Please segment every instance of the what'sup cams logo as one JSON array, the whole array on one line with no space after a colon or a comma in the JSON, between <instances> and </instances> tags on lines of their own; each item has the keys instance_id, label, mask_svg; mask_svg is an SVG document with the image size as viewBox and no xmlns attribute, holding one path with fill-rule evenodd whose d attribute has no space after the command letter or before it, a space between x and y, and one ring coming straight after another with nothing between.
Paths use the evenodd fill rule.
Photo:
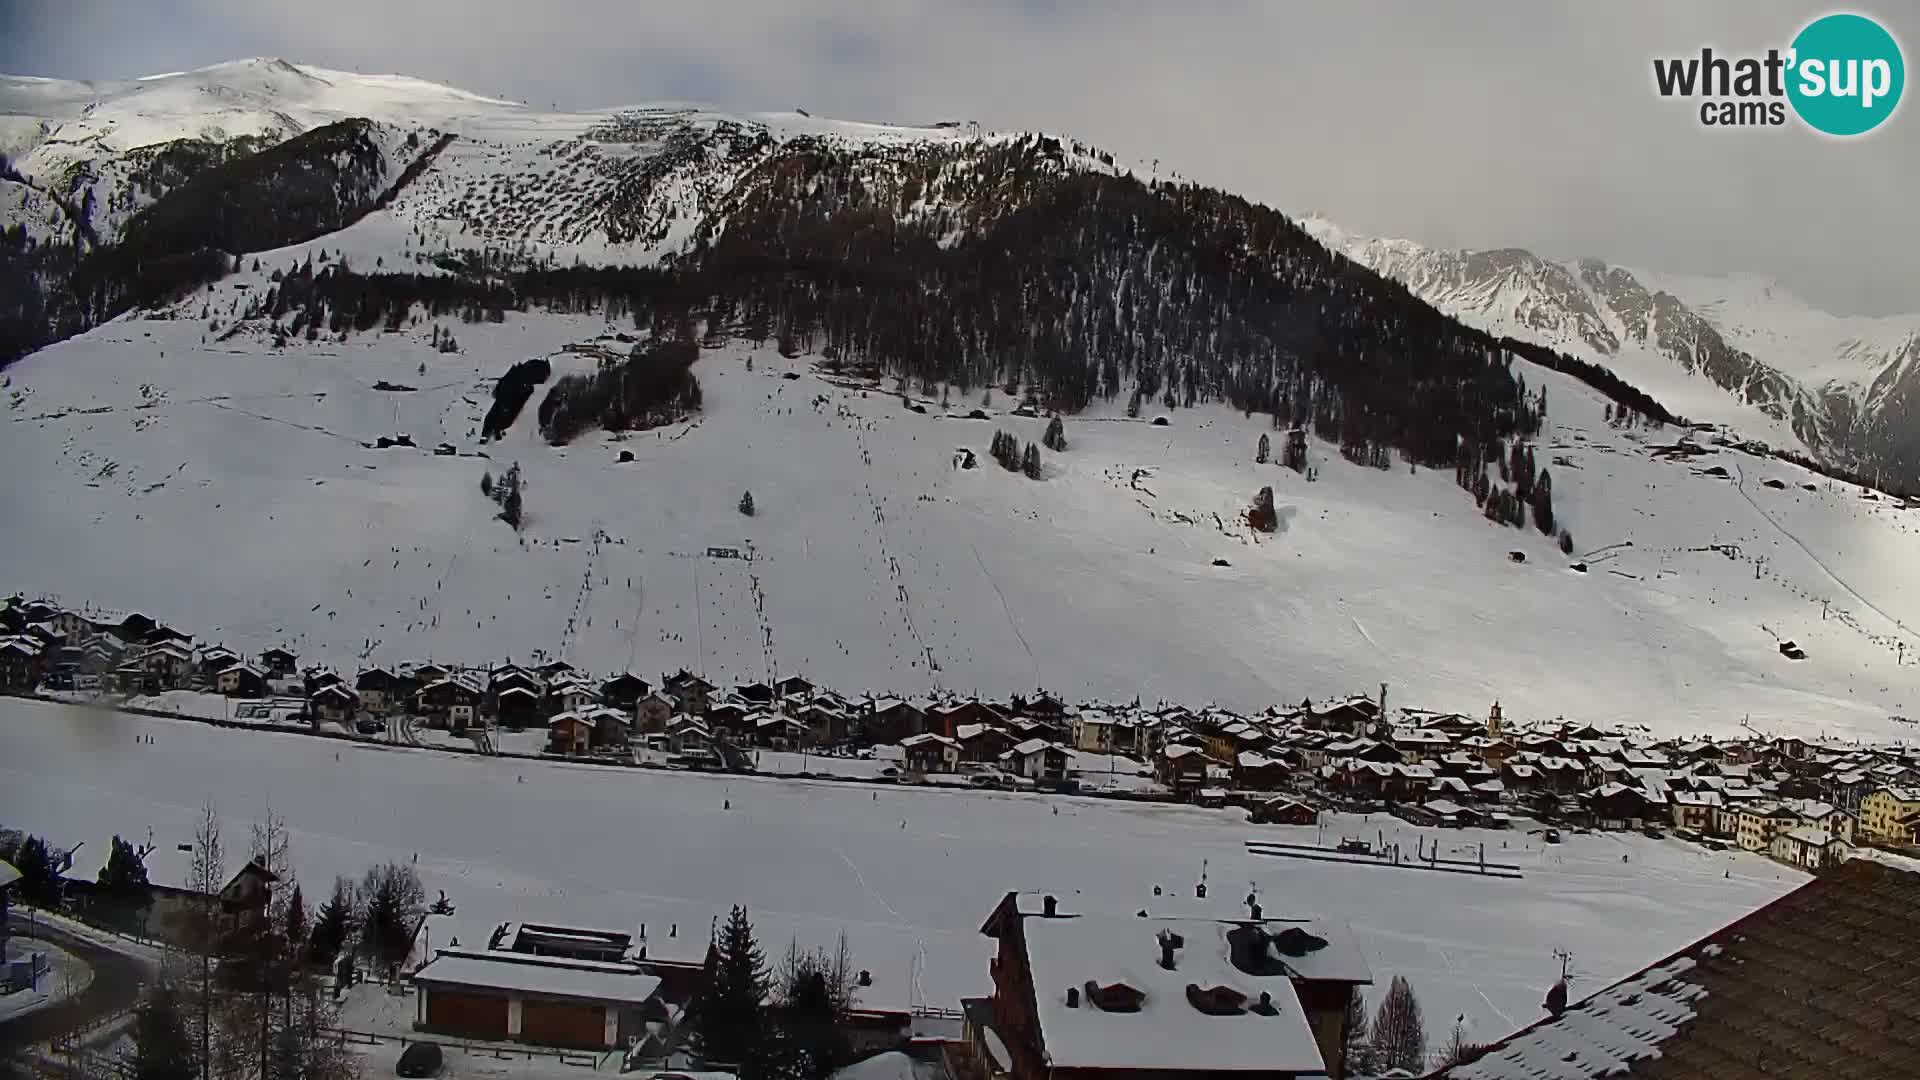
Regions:
<instances>
[{"instance_id":1,"label":"what'sup cams logo","mask_svg":"<svg viewBox=\"0 0 1920 1080\"><path fill-rule=\"evenodd\" d=\"M1888 30L1872 19L1848 12L1821 16L1800 29L1786 49L1768 49L1764 56L1723 56L1706 46L1698 55L1653 60L1654 85L1660 97L1698 100L1699 123L1708 127L1778 127L1787 124L1790 113L1813 130L1833 137L1861 136L1883 125L1897 109L1904 86L1904 62L1899 44Z\"/></svg>"}]
</instances>

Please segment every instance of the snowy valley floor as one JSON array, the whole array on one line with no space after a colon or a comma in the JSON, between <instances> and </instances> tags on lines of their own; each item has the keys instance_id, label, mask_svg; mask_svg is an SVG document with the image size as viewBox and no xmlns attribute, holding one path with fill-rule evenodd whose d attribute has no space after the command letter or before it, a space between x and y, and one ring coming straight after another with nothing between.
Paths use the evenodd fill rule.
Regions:
<instances>
[{"instance_id":1,"label":"snowy valley floor","mask_svg":"<svg viewBox=\"0 0 1920 1080\"><path fill-rule=\"evenodd\" d=\"M1577 993L1593 991L1791 889L1805 876L1755 856L1719 854L1635 835L1574 836L1551 848L1525 833L1438 832L1444 853L1486 842L1490 857L1523 866L1523 881L1248 856L1247 839L1314 841L1385 831L1413 850L1415 832L1388 818L1340 820L1320 830L1246 826L1236 812L1079 799L654 773L383 748L0 698L0 822L70 844L104 845L115 832L169 849L188 841L202 800L215 800L233 849L244 847L247 825L271 810L292 824L294 862L308 896L323 894L336 874L358 877L371 862L415 859L430 895L443 888L458 910L432 930L434 944L474 943L501 920L522 919L646 931L652 956L699 958L712 920L734 902L747 904L769 951L829 945L844 931L859 965L874 972L869 1004L947 1006L988 989L989 942L977 928L1007 889L1053 891L1069 910L1127 915L1139 910L1235 913L1251 887L1269 914L1319 914L1349 921L1380 983L1399 973L1411 979L1437 1032L1462 1013L1478 1038L1495 1038L1535 1018L1564 948L1574 953ZM1211 887L1207 906L1190 899L1203 870Z\"/></svg>"}]
</instances>

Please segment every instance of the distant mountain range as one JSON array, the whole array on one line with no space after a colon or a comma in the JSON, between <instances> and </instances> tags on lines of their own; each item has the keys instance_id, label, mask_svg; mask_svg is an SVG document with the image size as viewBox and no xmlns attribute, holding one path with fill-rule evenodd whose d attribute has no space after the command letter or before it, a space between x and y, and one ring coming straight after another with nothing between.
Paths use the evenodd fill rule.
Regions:
<instances>
[{"instance_id":1,"label":"distant mountain range","mask_svg":"<svg viewBox=\"0 0 1920 1080\"><path fill-rule=\"evenodd\" d=\"M1676 276L1639 271L1589 258L1559 262L1516 247L1475 251L1431 248L1406 240L1358 236L1317 215L1304 221L1306 228L1331 248L1409 287L1417 296L1470 324L1598 361L1692 420L1720 424L1785 449L1803 448L1815 457L1889 483L1914 483L1920 475L1920 412L1920 316L1842 317L1816 309L1772 282L1752 276Z\"/></svg>"}]
</instances>

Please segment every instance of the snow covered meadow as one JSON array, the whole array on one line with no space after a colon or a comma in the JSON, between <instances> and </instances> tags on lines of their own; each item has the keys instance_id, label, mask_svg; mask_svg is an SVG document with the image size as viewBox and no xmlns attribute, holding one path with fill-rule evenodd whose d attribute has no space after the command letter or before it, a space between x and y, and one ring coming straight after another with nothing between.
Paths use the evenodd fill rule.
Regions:
<instances>
[{"instance_id":1,"label":"snow covered meadow","mask_svg":"<svg viewBox=\"0 0 1920 1080\"><path fill-rule=\"evenodd\" d=\"M10 466L0 505L9 526L4 586L78 606L141 611L247 653L280 643L327 663L565 659L589 671L694 669L722 679L798 671L844 692L1032 692L1251 708L1389 687L1393 704L1483 713L1496 698L1515 719L1569 718L1678 734L1760 731L1865 738L1907 737L1916 688L1920 585L1899 571L1920 552L1914 513L1784 464L1729 451L1667 461L1648 452L1679 433L1609 428L1592 391L1544 370L1527 373L1549 392L1549 425L1535 452L1590 571L1576 574L1546 536L1488 525L1446 472L1364 469L1313 443L1317 482L1252 459L1265 420L1215 408L1173 410L1166 427L1104 411L1067 419L1068 451L1046 453L1042 482L1000 471L984 453L995 429L1037 442L1046 420L1011 416L997 394L986 421L966 419L980 393L910 412L888 391L842 385L772 351L736 343L699 360L706 411L691 423L626 437L592 434L559 449L539 439L531 405L500 443L476 441L494 379L522 358L552 356L557 374L597 362L562 349L611 331L594 316L510 315L502 325L452 323L461 352L434 351L430 325L273 349L250 334L212 343L195 315L267 288L265 272L332 243L262 255L263 272L237 274L165 319L126 318L29 357L7 372L0 448ZM516 537L478 486L517 461L524 472L527 528ZM1240 515L1261 485L1275 488L1279 531L1256 537ZM1810 658L1789 662L1776 647L1790 637ZM975 451L982 468L955 469L960 447ZM747 490L759 508L751 519L735 509ZM372 448L399 434L418 447Z\"/></svg>"},{"instance_id":2,"label":"snow covered meadow","mask_svg":"<svg viewBox=\"0 0 1920 1080\"><path fill-rule=\"evenodd\" d=\"M1485 841L1490 859L1520 864L1523 881L1249 856L1247 839L1315 842L1317 830L1246 826L1237 812L1095 800L645 772L385 748L284 733L250 732L16 699L0 699L0 824L101 847L116 833L169 849L188 841L202 800L214 799L237 862L248 825L270 809L288 820L299 879L310 896L382 859L416 860L430 895L443 888L458 910L452 920L435 920L435 943L486 933L497 920L520 919L647 931L652 956L698 958L711 920L736 901L748 905L770 950L829 945L844 931L859 965L874 972L868 1004L955 1006L958 996L987 992L989 944L977 928L1007 889L1053 891L1068 910L1102 914L1236 912L1251 887L1269 914L1317 914L1349 922L1379 982L1401 973L1412 981L1437 1029L1462 1013L1484 1038L1530 1022L1558 970L1555 948L1574 952L1577 991L1593 991L1796 886L1805 876L1755 856L1722 854L1634 835L1571 836L1552 848L1523 833L1442 832L1443 853ZM1381 817L1327 825L1324 840L1404 829L1403 847L1415 847L1414 830ZM1191 899L1204 870L1211 900Z\"/></svg>"}]
</instances>

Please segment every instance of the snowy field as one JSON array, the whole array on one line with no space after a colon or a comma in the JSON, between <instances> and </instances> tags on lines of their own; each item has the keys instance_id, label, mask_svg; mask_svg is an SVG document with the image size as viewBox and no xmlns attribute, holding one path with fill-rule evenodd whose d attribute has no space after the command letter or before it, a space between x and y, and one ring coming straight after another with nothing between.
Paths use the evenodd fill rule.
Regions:
<instances>
[{"instance_id":1,"label":"snowy field","mask_svg":"<svg viewBox=\"0 0 1920 1080\"><path fill-rule=\"evenodd\" d=\"M430 896L443 888L458 910L434 931L435 943L474 939L507 918L648 931L651 956L698 958L712 920L734 902L747 903L770 951L828 945L845 931L858 965L874 972L869 1005L954 1005L961 995L987 992L990 945L977 928L1007 889L1053 891L1070 911L1237 914L1250 887L1270 914L1317 914L1349 921L1380 983L1399 973L1411 979L1437 1029L1458 1013L1489 1039L1534 1019L1563 947L1574 952L1578 990L1593 991L1777 896L1805 878L1767 861L1630 835L1573 836L1551 848L1522 833L1440 833L1445 850L1486 841L1490 859L1522 865L1523 881L1248 856L1247 839L1313 842L1400 828L1385 817L1304 830L1244 825L1237 812L1106 801L629 771L392 749L0 698L0 823L44 833L57 842L104 845L114 832L169 848L188 841L201 800L215 799L236 862L250 823L271 808L292 824L294 862L310 900L379 859L417 860ZM1211 906L1190 899L1204 868Z\"/></svg>"},{"instance_id":2,"label":"snowy field","mask_svg":"<svg viewBox=\"0 0 1920 1080\"><path fill-rule=\"evenodd\" d=\"M1361 469L1315 442L1318 483L1251 459L1265 420L1214 408L1176 410L1165 428L1099 411L1067 420L1068 452L1047 454L1039 483L996 469L984 453L996 427L1037 442L1044 419L962 419L978 395L916 415L888 393L843 387L771 351L739 346L707 353L696 366L708 407L696 422L620 439L593 433L562 449L539 439L531 405L499 444L476 442L493 378L531 355L571 371L594 361L560 349L609 331L597 317L529 314L496 325L454 325L462 352L434 352L428 326L275 350L249 337L203 345L204 322L128 318L29 357L8 371L0 444L13 480L0 490L8 537L4 587L99 609L137 609L248 653L278 643L333 665L562 657L589 671L694 669L724 680L798 671L845 692L1030 692L1252 707L1390 687L1394 703L1483 714L1496 698L1513 718L1639 725L1660 734L1766 733L1909 738L1916 695L1920 581L1902 571L1920 555L1916 513L1778 463L1724 451L1684 461L1649 456L1675 433L1611 430L1592 391L1548 372L1527 372L1549 391L1549 425L1536 451L1591 572L1577 575L1543 535L1487 525L1447 472ZM497 522L478 482L518 461L526 477L524 534ZM1237 517L1261 484L1275 487L1281 530L1256 538ZM214 288L222 298L265 278L244 273ZM973 448L984 467L955 470L955 447ZM420 448L371 449L374 439L399 433ZM1795 639L1810 659L1788 662L1776 647ZM741 491L754 493L757 517L737 513ZM710 558L713 547L734 548L752 559Z\"/></svg>"}]
</instances>

